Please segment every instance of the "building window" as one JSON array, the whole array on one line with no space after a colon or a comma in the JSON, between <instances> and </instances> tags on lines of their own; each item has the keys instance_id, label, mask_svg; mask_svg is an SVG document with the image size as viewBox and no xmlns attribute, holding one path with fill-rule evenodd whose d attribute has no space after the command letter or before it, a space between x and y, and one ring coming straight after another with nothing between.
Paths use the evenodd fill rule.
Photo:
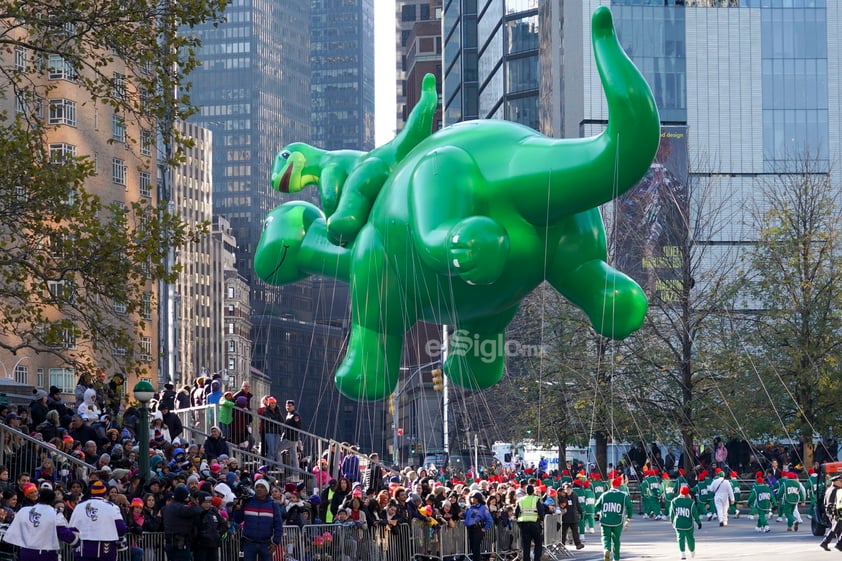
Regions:
<instances>
[{"instance_id":1,"label":"building window","mask_svg":"<svg viewBox=\"0 0 842 561\"><path fill-rule=\"evenodd\" d=\"M49 80L62 80L75 81L76 77L76 74L73 66L60 55L52 54L49 57Z\"/></svg>"},{"instance_id":2,"label":"building window","mask_svg":"<svg viewBox=\"0 0 842 561\"><path fill-rule=\"evenodd\" d=\"M140 348L141 352L140 359L142 361L147 362L151 361L152 355L152 341L150 337L140 337Z\"/></svg>"},{"instance_id":3,"label":"building window","mask_svg":"<svg viewBox=\"0 0 842 561\"><path fill-rule=\"evenodd\" d=\"M52 163L61 164L66 162L70 158L75 157L76 153L76 147L73 145L65 143L55 143L49 145L50 154Z\"/></svg>"},{"instance_id":4,"label":"building window","mask_svg":"<svg viewBox=\"0 0 842 561\"><path fill-rule=\"evenodd\" d=\"M148 172L139 172L139 179L140 195L147 198L151 197L151 174Z\"/></svg>"},{"instance_id":5,"label":"building window","mask_svg":"<svg viewBox=\"0 0 842 561\"><path fill-rule=\"evenodd\" d=\"M401 22L412 22L416 21L416 4L406 4L402 6L401 13Z\"/></svg>"},{"instance_id":6,"label":"building window","mask_svg":"<svg viewBox=\"0 0 842 561\"><path fill-rule=\"evenodd\" d=\"M58 344L52 345L56 348L73 349L77 348L76 347L76 336L75 332L73 328L66 328L61 331L61 340Z\"/></svg>"},{"instance_id":7,"label":"building window","mask_svg":"<svg viewBox=\"0 0 842 561\"><path fill-rule=\"evenodd\" d=\"M114 302L113 307L114 312L118 314L125 314L127 311L127 306L125 302Z\"/></svg>"},{"instance_id":8,"label":"building window","mask_svg":"<svg viewBox=\"0 0 842 561\"><path fill-rule=\"evenodd\" d=\"M126 186L126 176L127 168L124 160L116 158L112 159L112 181L116 184Z\"/></svg>"},{"instance_id":9,"label":"building window","mask_svg":"<svg viewBox=\"0 0 842 561\"><path fill-rule=\"evenodd\" d=\"M232 371L236 369L236 359L232 357L228 357L228 370Z\"/></svg>"},{"instance_id":10,"label":"building window","mask_svg":"<svg viewBox=\"0 0 842 561\"><path fill-rule=\"evenodd\" d=\"M49 368L49 385L58 387L63 393L73 393L76 384L74 368Z\"/></svg>"},{"instance_id":11,"label":"building window","mask_svg":"<svg viewBox=\"0 0 842 561\"><path fill-rule=\"evenodd\" d=\"M26 72L26 52L25 48L21 46L16 46L14 54L14 64L16 69L22 72Z\"/></svg>"},{"instance_id":12,"label":"building window","mask_svg":"<svg viewBox=\"0 0 842 561\"><path fill-rule=\"evenodd\" d=\"M144 293L142 297L141 314L142 319L147 320L151 320L152 316L152 296L148 293Z\"/></svg>"},{"instance_id":13,"label":"building window","mask_svg":"<svg viewBox=\"0 0 842 561\"><path fill-rule=\"evenodd\" d=\"M235 334L234 323L229 323L228 326L228 333L230 334Z\"/></svg>"},{"instance_id":14,"label":"building window","mask_svg":"<svg viewBox=\"0 0 842 561\"><path fill-rule=\"evenodd\" d=\"M125 120L121 117L115 114L112 119L112 137L114 141L125 143L126 141L126 127Z\"/></svg>"},{"instance_id":15,"label":"building window","mask_svg":"<svg viewBox=\"0 0 842 561\"><path fill-rule=\"evenodd\" d=\"M60 280L50 280L48 283L48 288L52 297L55 302L72 304L75 300L75 290L72 283L70 281Z\"/></svg>"},{"instance_id":16,"label":"building window","mask_svg":"<svg viewBox=\"0 0 842 561\"><path fill-rule=\"evenodd\" d=\"M17 365L14 370L14 378L17 383L22 384L29 384L28 373L28 367L24 365Z\"/></svg>"},{"instance_id":17,"label":"building window","mask_svg":"<svg viewBox=\"0 0 842 561\"><path fill-rule=\"evenodd\" d=\"M112 95L114 99L121 100L126 100L126 78L124 74L114 72L112 78Z\"/></svg>"},{"instance_id":18,"label":"building window","mask_svg":"<svg viewBox=\"0 0 842 561\"><path fill-rule=\"evenodd\" d=\"M155 142L154 136L151 131L147 130L141 130L141 136L140 151L141 155L146 156L151 156L153 146Z\"/></svg>"},{"instance_id":19,"label":"building window","mask_svg":"<svg viewBox=\"0 0 842 561\"><path fill-rule=\"evenodd\" d=\"M235 297L235 291L233 286L228 286L227 289L227 298L232 299Z\"/></svg>"},{"instance_id":20,"label":"building window","mask_svg":"<svg viewBox=\"0 0 842 561\"><path fill-rule=\"evenodd\" d=\"M56 125L66 125L75 127L77 123L76 118L76 103L68 99L56 99L49 101L49 124Z\"/></svg>"},{"instance_id":21,"label":"building window","mask_svg":"<svg viewBox=\"0 0 842 561\"><path fill-rule=\"evenodd\" d=\"M37 376L36 384L38 388L42 388L47 387L45 377L45 370L42 368L36 368L36 378Z\"/></svg>"},{"instance_id":22,"label":"building window","mask_svg":"<svg viewBox=\"0 0 842 561\"><path fill-rule=\"evenodd\" d=\"M236 345L234 340L229 340L228 343L228 352L235 352L236 348Z\"/></svg>"},{"instance_id":23,"label":"building window","mask_svg":"<svg viewBox=\"0 0 842 561\"><path fill-rule=\"evenodd\" d=\"M127 348L122 345L118 345L114 347L112 352L113 356L117 356L122 357L127 355Z\"/></svg>"}]
</instances>

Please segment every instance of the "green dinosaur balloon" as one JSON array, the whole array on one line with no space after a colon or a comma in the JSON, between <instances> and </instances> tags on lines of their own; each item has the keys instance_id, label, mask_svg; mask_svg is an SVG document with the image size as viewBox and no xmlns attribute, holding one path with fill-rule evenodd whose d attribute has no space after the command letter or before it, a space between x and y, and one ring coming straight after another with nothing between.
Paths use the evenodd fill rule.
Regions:
<instances>
[{"instance_id":1,"label":"green dinosaur balloon","mask_svg":"<svg viewBox=\"0 0 842 561\"><path fill-rule=\"evenodd\" d=\"M374 201L394 168L416 145L432 133L432 122L438 103L435 76L427 73L422 82L422 94L409 116L403 129L392 141L369 152L349 150L330 151L319 149L304 143L293 143L283 148L275 157L270 183L273 188L282 192L293 193L301 190L310 185L317 185L320 191L321 203L329 217L327 223L329 237L336 243L344 245L352 241L367 220Z\"/></svg>"},{"instance_id":2,"label":"green dinosaur balloon","mask_svg":"<svg viewBox=\"0 0 842 561\"><path fill-rule=\"evenodd\" d=\"M413 150L399 159L376 197L368 219L352 243L345 248L330 242L324 213L312 204L291 201L270 212L254 258L257 275L270 284L292 283L310 274L330 275L350 282L352 322L348 350L334 377L339 391L355 400L377 400L388 396L396 387L405 332L418 320L453 325L456 330L444 370L451 381L465 388L482 389L499 382L504 370L505 331L523 298L544 280L586 313L598 334L622 339L641 326L648 305L644 293L632 279L608 265L604 227L597 207L630 189L647 171L659 144L659 117L649 86L618 44L609 10L601 6L591 18L595 58L609 106L609 123L604 133L585 139L551 139L521 125L501 120L480 120L455 124L421 140Z\"/></svg>"}]
</instances>

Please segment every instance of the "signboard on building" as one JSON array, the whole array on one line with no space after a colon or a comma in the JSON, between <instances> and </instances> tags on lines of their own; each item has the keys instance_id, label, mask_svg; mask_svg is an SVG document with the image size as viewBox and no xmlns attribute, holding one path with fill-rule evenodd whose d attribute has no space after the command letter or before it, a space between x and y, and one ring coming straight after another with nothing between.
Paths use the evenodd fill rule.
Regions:
<instances>
[{"instance_id":1,"label":"signboard on building","mask_svg":"<svg viewBox=\"0 0 842 561\"><path fill-rule=\"evenodd\" d=\"M657 298L664 302L676 302L681 293L681 285L684 241L687 236L689 222L688 211L688 188L689 161L686 126L664 126L661 131L660 145L653 164L638 184L618 199L615 208L614 265L637 281L643 288L650 299Z\"/></svg>"}]
</instances>

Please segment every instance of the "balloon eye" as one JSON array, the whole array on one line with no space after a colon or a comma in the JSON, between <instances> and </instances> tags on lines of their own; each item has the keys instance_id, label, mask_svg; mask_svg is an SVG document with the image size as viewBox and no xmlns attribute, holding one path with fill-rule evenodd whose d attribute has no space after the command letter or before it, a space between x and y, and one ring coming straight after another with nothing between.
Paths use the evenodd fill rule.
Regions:
<instances>
[{"instance_id":1,"label":"balloon eye","mask_svg":"<svg viewBox=\"0 0 842 561\"><path fill-rule=\"evenodd\" d=\"M290 154L290 152L288 151L284 151L283 153L282 151L281 157L286 160L287 159L289 158Z\"/></svg>"},{"instance_id":2,"label":"balloon eye","mask_svg":"<svg viewBox=\"0 0 842 561\"><path fill-rule=\"evenodd\" d=\"M269 216L264 220L264 224L263 228L264 230L268 228L273 220L274 218L273 216Z\"/></svg>"}]
</instances>

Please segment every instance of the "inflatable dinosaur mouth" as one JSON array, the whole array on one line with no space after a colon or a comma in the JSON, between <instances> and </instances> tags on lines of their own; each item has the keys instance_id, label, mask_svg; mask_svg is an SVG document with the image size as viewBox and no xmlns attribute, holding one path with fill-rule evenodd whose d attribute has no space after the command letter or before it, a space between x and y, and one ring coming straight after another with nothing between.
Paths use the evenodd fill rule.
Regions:
<instances>
[{"instance_id":1,"label":"inflatable dinosaur mouth","mask_svg":"<svg viewBox=\"0 0 842 561\"><path fill-rule=\"evenodd\" d=\"M286 193L290 193L289 186L290 180L293 170L294 166L290 163L287 168L282 177L278 188L280 192Z\"/></svg>"},{"instance_id":2,"label":"inflatable dinosaur mouth","mask_svg":"<svg viewBox=\"0 0 842 561\"><path fill-rule=\"evenodd\" d=\"M286 244L283 244L283 252L281 258L276 266L267 278L267 279L271 279L275 277L276 273L280 270L283 265L288 253L290 246Z\"/></svg>"}]
</instances>

